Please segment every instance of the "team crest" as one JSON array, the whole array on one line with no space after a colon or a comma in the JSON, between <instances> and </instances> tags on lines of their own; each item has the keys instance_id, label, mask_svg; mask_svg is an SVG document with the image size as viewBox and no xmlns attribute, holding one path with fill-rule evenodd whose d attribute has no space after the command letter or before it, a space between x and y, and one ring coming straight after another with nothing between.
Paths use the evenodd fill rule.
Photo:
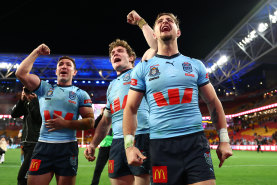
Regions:
<instances>
[{"instance_id":1,"label":"team crest","mask_svg":"<svg viewBox=\"0 0 277 185\"><path fill-rule=\"evenodd\" d=\"M191 73L192 71L192 67L190 63L186 62L185 62L181 65L183 66L183 70L188 73Z\"/></svg>"},{"instance_id":2,"label":"team crest","mask_svg":"<svg viewBox=\"0 0 277 185\"><path fill-rule=\"evenodd\" d=\"M50 88L47 93L47 96L50 97L54 94L53 93L54 89L52 88Z\"/></svg>"},{"instance_id":3,"label":"team crest","mask_svg":"<svg viewBox=\"0 0 277 185\"><path fill-rule=\"evenodd\" d=\"M212 162L211 153L210 152L206 152L205 154L204 152L204 156L206 160L207 164L210 164L208 165L212 166Z\"/></svg>"},{"instance_id":4,"label":"team crest","mask_svg":"<svg viewBox=\"0 0 277 185\"><path fill-rule=\"evenodd\" d=\"M155 76L160 75L160 73L158 67L154 66L150 68L149 76Z\"/></svg>"},{"instance_id":5,"label":"team crest","mask_svg":"<svg viewBox=\"0 0 277 185\"><path fill-rule=\"evenodd\" d=\"M123 80L125 81L129 81L130 79L130 73L128 73L124 75Z\"/></svg>"},{"instance_id":6,"label":"team crest","mask_svg":"<svg viewBox=\"0 0 277 185\"><path fill-rule=\"evenodd\" d=\"M70 91L69 94L69 98L72 100L76 99L76 93L72 91Z\"/></svg>"}]
</instances>

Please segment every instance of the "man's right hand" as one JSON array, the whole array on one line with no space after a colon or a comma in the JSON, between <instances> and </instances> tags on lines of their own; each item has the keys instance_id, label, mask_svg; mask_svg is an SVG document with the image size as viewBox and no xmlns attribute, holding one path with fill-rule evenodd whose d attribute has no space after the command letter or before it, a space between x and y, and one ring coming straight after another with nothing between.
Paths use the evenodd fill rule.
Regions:
<instances>
[{"instance_id":1,"label":"man's right hand","mask_svg":"<svg viewBox=\"0 0 277 185\"><path fill-rule=\"evenodd\" d=\"M84 152L84 155L87 160L89 161L93 161L97 158L93 155L95 155L95 147L92 147L90 144Z\"/></svg>"},{"instance_id":2,"label":"man's right hand","mask_svg":"<svg viewBox=\"0 0 277 185\"><path fill-rule=\"evenodd\" d=\"M137 25L137 22L141 19L143 18L134 10L132 10L127 16L127 21L128 23L133 25Z\"/></svg>"},{"instance_id":3,"label":"man's right hand","mask_svg":"<svg viewBox=\"0 0 277 185\"><path fill-rule=\"evenodd\" d=\"M49 55L50 53L50 49L49 48L46 44L42 44L38 46L35 50L35 52L39 55Z\"/></svg>"},{"instance_id":4,"label":"man's right hand","mask_svg":"<svg viewBox=\"0 0 277 185\"><path fill-rule=\"evenodd\" d=\"M143 159L144 161L147 157L144 156L136 147L132 146L133 147L129 147L124 151L126 151L126 155L127 159L129 165L137 166L141 166L143 163Z\"/></svg>"}]
</instances>

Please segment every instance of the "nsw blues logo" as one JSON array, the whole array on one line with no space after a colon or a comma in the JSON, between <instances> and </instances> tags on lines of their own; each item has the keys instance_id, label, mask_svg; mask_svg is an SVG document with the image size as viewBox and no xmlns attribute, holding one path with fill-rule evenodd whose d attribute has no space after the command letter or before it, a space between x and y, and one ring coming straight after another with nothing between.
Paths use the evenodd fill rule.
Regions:
<instances>
[{"instance_id":1,"label":"nsw blues logo","mask_svg":"<svg viewBox=\"0 0 277 185\"><path fill-rule=\"evenodd\" d=\"M50 88L47 93L46 95L49 97L53 96L53 93L54 89L52 88Z\"/></svg>"},{"instance_id":2,"label":"nsw blues logo","mask_svg":"<svg viewBox=\"0 0 277 185\"><path fill-rule=\"evenodd\" d=\"M186 62L185 62L181 65L183 66L183 70L188 73L191 73L192 71L192 65L190 63Z\"/></svg>"},{"instance_id":3,"label":"nsw blues logo","mask_svg":"<svg viewBox=\"0 0 277 185\"><path fill-rule=\"evenodd\" d=\"M204 152L204 156L206 160L207 164L210 164L208 165L212 166L212 162L211 153L210 152L206 152L205 154Z\"/></svg>"},{"instance_id":4,"label":"nsw blues logo","mask_svg":"<svg viewBox=\"0 0 277 185\"><path fill-rule=\"evenodd\" d=\"M128 73L124 75L123 80L125 81L129 81L130 79L130 73Z\"/></svg>"},{"instance_id":5,"label":"nsw blues logo","mask_svg":"<svg viewBox=\"0 0 277 185\"><path fill-rule=\"evenodd\" d=\"M156 76L160 75L160 74L159 70L157 66L152 66L150 69L149 76L153 77Z\"/></svg>"},{"instance_id":6,"label":"nsw blues logo","mask_svg":"<svg viewBox=\"0 0 277 185\"><path fill-rule=\"evenodd\" d=\"M69 98L72 100L76 99L76 93L72 91L70 91L69 94Z\"/></svg>"},{"instance_id":7,"label":"nsw blues logo","mask_svg":"<svg viewBox=\"0 0 277 185\"><path fill-rule=\"evenodd\" d=\"M70 158L70 162L71 166L75 167L77 164L77 157L75 156L71 156Z\"/></svg>"}]
</instances>

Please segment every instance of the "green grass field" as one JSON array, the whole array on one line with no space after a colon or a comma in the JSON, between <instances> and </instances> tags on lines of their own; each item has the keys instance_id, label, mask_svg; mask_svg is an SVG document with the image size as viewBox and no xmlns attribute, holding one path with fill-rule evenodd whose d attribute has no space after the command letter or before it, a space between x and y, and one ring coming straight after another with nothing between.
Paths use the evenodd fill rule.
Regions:
<instances>
[{"instance_id":1,"label":"green grass field","mask_svg":"<svg viewBox=\"0 0 277 185\"><path fill-rule=\"evenodd\" d=\"M277 185L277 152L267 152L259 153L252 151L233 151L234 155L225 162L222 168L218 168L219 162L217 158L214 150L212 150L212 155L217 181L216 179L217 185ZM17 172L18 172L20 164L20 149L9 149L6 154L6 160L4 164L0 164L0 185L16 185ZM79 165L77 178L76 185L89 185L91 181L95 164L95 162L91 163L86 161L83 155L83 150L85 149L80 149L79 161ZM100 183L102 185L106 185L110 184L108 177L107 170L107 164L101 176ZM56 184L55 179L52 179L51 185Z\"/></svg>"}]
</instances>

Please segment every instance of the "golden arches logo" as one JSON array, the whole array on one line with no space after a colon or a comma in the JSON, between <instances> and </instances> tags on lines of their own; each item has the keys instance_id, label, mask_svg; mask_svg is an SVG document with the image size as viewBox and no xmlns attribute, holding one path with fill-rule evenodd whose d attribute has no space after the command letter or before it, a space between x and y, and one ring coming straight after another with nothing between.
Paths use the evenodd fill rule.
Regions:
<instances>
[{"instance_id":1,"label":"golden arches logo","mask_svg":"<svg viewBox=\"0 0 277 185\"><path fill-rule=\"evenodd\" d=\"M167 171L167 166L153 166L152 168L152 172L153 182L156 183L166 183L168 182Z\"/></svg>"},{"instance_id":2,"label":"golden arches logo","mask_svg":"<svg viewBox=\"0 0 277 185\"><path fill-rule=\"evenodd\" d=\"M113 173L114 171L114 160L109 160L108 165L108 171L109 173Z\"/></svg>"},{"instance_id":3,"label":"golden arches logo","mask_svg":"<svg viewBox=\"0 0 277 185\"><path fill-rule=\"evenodd\" d=\"M40 166L41 160L33 159L31 162L29 170L32 171L37 171L38 170Z\"/></svg>"},{"instance_id":4,"label":"golden arches logo","mask_svg":"<svg viewBox=\"0 0 277 185\"><path fill-rule=\"evenodd\" d=\"M164 170L162 169L156 169L154 175L155 173L154 178L155 179L157 179L157 173L158 175L158 179L161 179L161 175L162 175L162 179L166 180L164 179L166 179Z\"/></svg>"}]
</instances>

